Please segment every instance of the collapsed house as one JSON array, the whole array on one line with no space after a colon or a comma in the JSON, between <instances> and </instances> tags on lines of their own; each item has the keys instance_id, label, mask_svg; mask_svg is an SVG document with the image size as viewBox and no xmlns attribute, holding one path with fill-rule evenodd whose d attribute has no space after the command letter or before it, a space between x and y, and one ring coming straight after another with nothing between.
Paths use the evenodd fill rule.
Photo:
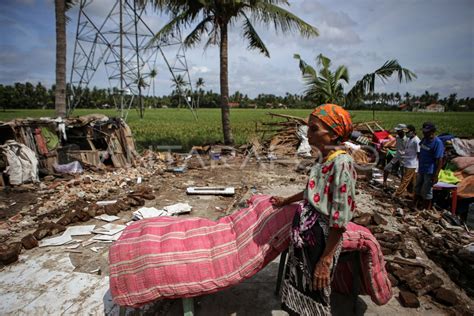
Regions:
<instances>
[{"instance_id":1,"label":"collapsed house","mask_svg":"<svg viewBox=\"0 0 474 316\"><path fill-rule=\"evenodd\" d=\"M112 118L99 114L92 114L79 117L63 119L62 118L16 119L8 122L0 123L0 151L0 169L2 176L0 183L20 184L29 181L37 181L36 170L36 164L40 174L44 175L59 172L70 172L85 167L96 169L102 169L108 167L120 168L133 166L138 155L130 128L121 118ZM18 178L19 174L26 175ZM5 174L7 179L2 179ZM78 162L83 166L78 166Z\"/></svg>"}]
</instances>

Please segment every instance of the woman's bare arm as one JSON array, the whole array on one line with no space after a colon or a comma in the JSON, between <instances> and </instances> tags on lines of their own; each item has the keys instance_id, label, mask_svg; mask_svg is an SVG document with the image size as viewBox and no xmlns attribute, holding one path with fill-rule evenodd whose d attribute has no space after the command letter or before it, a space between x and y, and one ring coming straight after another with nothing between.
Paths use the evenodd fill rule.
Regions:
<instances>
[{"instance_id":1,"label":"woman's bare arm","mask_svg":"<svg viewBox=\"0 0 474 316\"><path fill-rule=\"evenodd\" d=\"M300 201L304 199L304 191L302 191L300 192L287 198L277 197L279 196L273 196L270 201L271 201L272 204L277 207L281 207L292 203Z\"/></svg>"},{"instance_id":2,"label":"woman's bare arm","mask_svg":"<svg viewBox=\"0 0 474 316\"><path fill-rule=\"evenodd\" d=\"M314 272L313 283L313 287L317 289L321 289L327 287L330 282L330 269L332 265L335 252L338 244L342 238L343 229L335 228L330 228L324 251L320 259L316 265Z\"/></svg>"}]
</instances>

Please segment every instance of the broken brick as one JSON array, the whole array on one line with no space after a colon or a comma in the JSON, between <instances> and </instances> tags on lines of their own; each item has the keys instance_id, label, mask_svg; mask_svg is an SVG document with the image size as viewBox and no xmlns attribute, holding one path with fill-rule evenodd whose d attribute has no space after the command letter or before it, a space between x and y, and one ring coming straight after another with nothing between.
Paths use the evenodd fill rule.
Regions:
<instances>
[{"instance_id":1,"label":"broken brick","mask_svg":"<svg viewBox=\"0 0 474 316\"><path fill-rule=\"evenodd\" d=\"M417 296L421 296L426 294L431 291L437 289L442 286L444 282L439 277L434 274L430 274L420 278L416 278L418 277L407 279L406 282L411 291L413 291Z\"/></svg>"},{"instance_id":2,"label":"broken brick","mask_svg":"<svg viewBox=\"0 0 474 316\"><path fill-rule=\"evenodd\" d=\"M110 204L112 205L108 205L104 206L104 210L107 215L117 215L120 211L116 206L115 204Z\"/></svg>"},{"instance_id":3,"label":"broken brick","mask_svg":"<svg viewBox=\"0 0 474 316\"><path fill-rule=\"evenodd\" d=\"M23 216L19 213L9 218L8 221L12 223L18 223L22 220Z\"/></svg>"},{"instance_id":4,"label":"broken brick","mask_svg":"<svg viewBox=\"0 0 474 316\"><path fill-rule=\"evenodd\" d=\"M455 305L458 301L457 295L454 292L443 287L440 288L433 291L434 297L437 301L447 306L451 306Z\"/></svg>"},{"instance_id":5,"label":"broken brick","mask_svg":"<svg viewBox=\"0 0 474 316\"><path fill-rule=\"evenodd\" d=\"M35 240L40 240L44 238L45 237L55 235L59 233L64 231L66 229L65 226L57 223L44 223L40 225L39 225L38 229L33 233L33 236L37 239Z\"/></svg>"},{"instance_id":6,"label":"broken brick","mask_svg":"<svg viewBox=\"0 0 474 316\"><path fill-rule=\"evenodd\" d=\"M402 268L394 268L392 272L394 276L396 276L400 281L404 282L408 282L414 279L420 279L424 277L423 272L423 268L419 267L406 267Z\"/></svg>"},{"instance_id":7,"label":"broken brick","mask_svg":"<svg viewBox=\"0 0 474 316\"><path fill-rule=\"evenodd\" d=\"M373 218L374 222L378 225L387 225L388 223L388 222L384 217L379 214L375 212L373 216Z\"/></svg>"},{"instance_id":8,"label":"broken brick","mask_svg":"<svg viewBox=\"0 0 474 316\"><path fill-rule=\"evenodd\" d=\"M401 235L394 232L390 232L386 231L388 232L378 233L374 233L374 235L378 241L383 241L391 243L397 243L401 241Z\"/></svg>"},{"instance_id":9,"label":"broken brick","mask_svg":"<svg viewBox=\"0 0 474 316\"><path fill-rule=\"evenodd\" d=\"M17 261L22 248L22 244L18 242L13 242L15 243L11 243L8 245L0 245L0 262L3 264L7 265L13 263Z\"/></svg>"},{"instance_id":10,"label":"broken brick","mask_svg":"<svg viewBox=\"0 0 474 316\"><path fill-rule=\"evenodd\" d=\"M38 242L35 237L31 234L29 234L27 235L21 239L21 242L24 248L28 250L34 248L38 246Z\"/></svg>"},{"instance_id":11,"label":"broken brick","mask_svg":"<svg viewBox=\"0 0 474 316\"><path fill-rule=\"evenodd\" d=\"M373 219L372 220L372 215L368 213L364 213L357 217L352 220L352 221L358 225L367 226L371 224Z\"/></svg>"},{"instance_id":12,"label":"broken brick","mask_svg":"<svg viewBox=\"0 0 474 316\"><path fill-rule=\"evenodd\" d=\"M401 290L399 294L399 299L402 306L410 308L416 308L420 307L420 303L416 295L410 292Z\"/></svg>"},{"instance_id":13,"label":"broken brick","mask_svg":"<svg viewBox=\"0 0 474 316\"><path fill-rule=\"evenodd\" d=\"M416 258L416 254L414 250L410 248L402 248L400 252L401 252L401 254L404 258L408 258L412 259Z\"/></svg>"}]
</instances>

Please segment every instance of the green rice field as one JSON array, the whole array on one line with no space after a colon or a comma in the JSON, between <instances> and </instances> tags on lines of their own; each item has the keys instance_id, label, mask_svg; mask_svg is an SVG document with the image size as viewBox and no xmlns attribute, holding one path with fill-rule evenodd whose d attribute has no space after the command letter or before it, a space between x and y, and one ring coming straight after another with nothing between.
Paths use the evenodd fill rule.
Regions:
<instances>
[{"instance_id":1,"label":"green rice field","mask_svg":"<svg viewBox=\"0 0 474 316\"><path fill-rule=\"evenodd\" d=\"M159 145L181 145L186 150L192 146L218 142L222 140L221 118L220 109L199 109L197 122L190 111L186 109L146 109L144 120L140 120L138 114L135 110L131 110L127 121L132 129L137 145L141 149ZM439 133L449 133L463 137L474 137L474 112L419 113L413 112L375 111L375 120L379 120L384 128L391 129L398 123L413 124L419 129L424 121L432 121L437 125ZM254 135L261 136L263 132L257 132L256 127L258 123L275 121L279 120L266 114L270 112L305 117L311 112L307 109L272 110L268 109L231 109L231 124L235 140L238 145L246 143ZM54 116L54 110L8 110L0 113L0 121L6 121L17 118ZM373 111L351 111L354 122L369 121L373 120ZM112 117L118 113L114 110L79 109L75 111L73 115L81 115L93 113L102 113ZM259 129L263 126L259 125Z\"/></svg>"}]
</instances>

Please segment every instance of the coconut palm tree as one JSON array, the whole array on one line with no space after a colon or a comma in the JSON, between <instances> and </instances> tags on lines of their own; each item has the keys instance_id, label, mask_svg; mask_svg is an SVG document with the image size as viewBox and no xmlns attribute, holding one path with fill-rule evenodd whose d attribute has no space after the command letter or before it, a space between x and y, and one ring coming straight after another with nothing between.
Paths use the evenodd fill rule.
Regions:
<instances>
[{"instance_id":1,"label":"coconut palm tree","mask_svg":"<svg viewBox=\"0 0 474 316\"><path fill-rule=\"evenodd\" d=\"M55 96L55 114L59 117L66 117L66 55L67 51L66 42L66 21L67 23L66 11L70 9L75 3L75 0L55 0L56 37L56 73Z\"/></svg>"},{"instance_id":2,"label":"coconut palm tree","mask_svg":"<svg viewBox=\"0 0 474 316\"><path fill-rule=\"evenodd\" d=\"M150 71L149 76L152 80L152 84L153 102L153 107L156 107L156 103L155 86L155 78L157 77L158 71L154 68Z\"/></svg>"},{"instance_id":3,"label":"coconut palm tree","mask_svg":"<svg viewBox=\"0 0 474 316\"><path fill-rule=\"evenodd\" d=\"M305 82L307 86L305 93L306 96L314 99L318 104L327 103L334 103L343 104L344 96L342 81L349 83L349 75L347 67L343 65L337 67L334 73L331 70L331 60L327 57L321 54L316 57L317 65L321 67L318 72L311 66L306 63L298 54L294 54L295 59L299 60L299 66Z\"/></svg>"},{"instance_id":4,"label":"coconut palm tree","mask_svg":"<svg viewBox=\"0 0 474 316\"><path fill-rule=\"evenodd\" d=\"M184 90L183 88L186 86L186 81L185 81L183 76L179 74L172 79L172 83L171 87L174 88L175 95L178 95L178 108L180 108L181 102L180 104L181 99L181 95Z\"/></svg>"},{"instance_id":5,"label":"coconut palm tree","mask_svg":"<svg viewBox=\"0 0 474 316\"><path fill-rule=\"evenodd\" d=\"M307 87L305 95L311 98L314 98L317 103L328 103L351 104L362 97L367 93L373 93L375 85L375 78L379 77L384 83L394 72L398 72L398 78L400 82L404 79L408 82L417 77L412 71L400 66L396 60L389 60L381 67L374 72L363 76L345 96L344 94L342 81L349 83L349 76L347 67L343 66L338 66L334 72L331 71L331 60L327 57L321 54L317 56L317 64L322 67L318 72L311 66L301 59L300 55L296 54L293 57L299 61L299 67Z\"/></svg>"},{"instance_id":6,"label":"coconut palm tree","mask_svg":"<svg viewBox=\"0 0 474 316\"><path fill-rule=\"evenodd\" d=\"M190 48L200 42L204 35L208 35L206 46L218 44L220 51L220 101L224 139L225 144L233 144L233 138L230 124L228 71L228 34L229 26L242 23L242 35L248 42L248 48L257 50L269 58L269 52L255 29L253 23L259 23L265 25L273 25L275 30L287 33L296 30L306 37L317 36L318 32L315 28L279 5L290 6L287 0L212 0L189 1L183 0L151 0L155 7L171 14L171 19L155 36L154 40L166 39L186 27L194 24L194 28L185 39L184 44ZM145 0L136 0L142 3Z\"/></svg>"},{"instance_id":7,"label":"coconut palm tree","mask_svg":"<svg viewBox=\"0 0 474 316\"><path fill-rule=\"evenodd\" d=\"M196 89L198 93L197 98L197 108L199 108L200 103L200 98L201 92L202 94L201 88L205 86L205 83L203 78L201 77L199 77L196 83Z\"/></svg>"}]
</instances>

